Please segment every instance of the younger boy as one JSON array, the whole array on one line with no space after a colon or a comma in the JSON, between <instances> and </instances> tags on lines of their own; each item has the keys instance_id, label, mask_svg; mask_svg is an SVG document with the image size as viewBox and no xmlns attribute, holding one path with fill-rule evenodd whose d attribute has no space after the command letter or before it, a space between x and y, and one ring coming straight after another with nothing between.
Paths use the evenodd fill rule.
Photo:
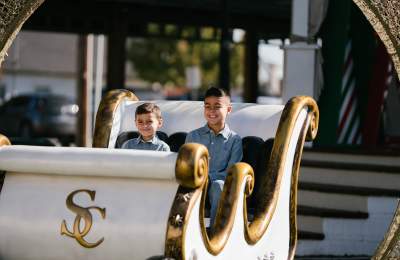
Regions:
<instances>
[{"instance_id":1,"label":"younger boy","mask_svg":"<svg viewBox=\"0 0 400 260\"><path fill-rule=\"evenodd\" d=\"M122 149L139 149L143 150L166 151L171 151L168 145L157 137L156 131L162 126L163 120L162 120L160 108L156 105L152 103L144 103L137 107L135 114L135 123L139 133L139 137L131 139L123 143Z\"/></svg>"},{"instance_id":2,"label":"younger boy","mask_svg":"<svg viewBox=\"0 0 400 260\"><path fill-rule=\"evenodd\" d=\"M224 183L227 173L227 169L232 165L242 159L242 144L240 136L233 132L226 123L226 117L232 110L232 108L229 95L223 89L212 87L205 92L204 107L204 116L207 122L206 125L191 132L187 135L185 143L199 143L205 145L208 149L210 158L209 167L209 197L211 206L210 217L210 226L213 226L216 214L219 199L223 189Z\"/></svg>"}]
</instances>

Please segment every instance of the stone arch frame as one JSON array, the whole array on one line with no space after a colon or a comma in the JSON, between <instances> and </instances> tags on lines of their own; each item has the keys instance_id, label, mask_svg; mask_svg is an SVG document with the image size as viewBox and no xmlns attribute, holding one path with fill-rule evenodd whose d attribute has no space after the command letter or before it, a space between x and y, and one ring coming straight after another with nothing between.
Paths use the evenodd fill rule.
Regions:
<instances>
[{"instance_id":1,"label":"stone arch frame","mask_svg":"<svg viewBox=\"0 0 400 260\"><path fill-rule=\"evenodd\" d=\"M362 11L382 40L391 56L399 76L400 78L400 2L395 0L353 0ZM6 55L7 51L24 23L45 0L0 0L0 66Z\"/></svg>"},{"instance_id":2,"label":"stone arch frame","mask_svg":"<svg viewBox=\"0 0 400 260\"><path fill-rule=\"evenodd\" d=\"M386 46L388 52L391 56L398 74L400 78L400 1L396 0L353 0L364 14ZM0 0L0 66L5 57L10 46L24 23L45 0ZM387 235L381 245L378 249L373 259L393 259L393 253L395 258L400 257L400 240L398 236L391 236L390 234L394 233L398 234L400 229L399 215L400 207L399 207L395 216L392 224L388 231Z\"/></svg>"},{"instance_id":3,"label":"stone arch frame","mask_svg":"<svg viewBox=\"0 0 400 260\"><path fill-rule=\"evenodd\" d=\"M24 23L45 0L0 0L0 67L2 62L7 55L7 51Z\"/></svg>"},{"instance_id":4,"label":"stone arch frame","mask_svg":"<svg viewBox=\"0 0 400 260\"><path fill-rule=\"evenodd\" d=\"M385 45L388 52L391 56L399 78L400 80L400 1L396 0L353 0L360 9L371 24ZM381 260L400 259L400 204L399 204L395 213L391 224L386 233L384 238L378 247L372 258L374 260Z\"/></svg>"},{"instance_id":5,"label":"stone arch frame","mask_svg":"<svg viewBox=\"0 0 400 260\"><path fill-rule=\"evenodd\" d=\"M400 79L400 1L394 0L352 0L361 10L381 39L385 45L388 52L391 56Z\"/></svg>"}]
</instances>

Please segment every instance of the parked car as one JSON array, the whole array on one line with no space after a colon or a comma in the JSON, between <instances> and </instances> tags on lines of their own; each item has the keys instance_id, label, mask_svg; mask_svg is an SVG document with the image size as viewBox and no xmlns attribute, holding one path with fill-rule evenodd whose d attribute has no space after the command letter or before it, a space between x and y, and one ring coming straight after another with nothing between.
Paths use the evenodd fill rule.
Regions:
<instances>
[{"instance_id":1,"label":"parked car","mask_svg":"<svg viewBox=\"0 0 400 260\"><path fill-rule=\"evenodd\" d=\"M64 96L49 94L28 94L19 96L12 98L0 107L0 132L8 136L12 137L16 136L25 138L38 137L56 137L61 139L63 143L72 141L75 136L77 125L77 115L79 108L70 98Z\"/></svg>"}]
</instances>

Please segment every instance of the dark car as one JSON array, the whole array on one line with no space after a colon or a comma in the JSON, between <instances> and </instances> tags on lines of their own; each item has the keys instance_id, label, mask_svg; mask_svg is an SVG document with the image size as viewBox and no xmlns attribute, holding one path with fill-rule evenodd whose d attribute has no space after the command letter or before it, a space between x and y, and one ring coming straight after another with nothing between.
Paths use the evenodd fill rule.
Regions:
<instances>
[{"instance_id":1,"label":"dark car","mask_svg":"<svg viewBox=\"0 0 400 260\"><path fill-rule=\"evenodd\" d=\"M12 98L0 107L0 133L4 134L11 137L16 136L27 138L34 137L57 137L64 141L73 141L76 132L78 107L70 98L64 96L49 94L28 94L19 96Z\"/></svg>"}]
</instances>

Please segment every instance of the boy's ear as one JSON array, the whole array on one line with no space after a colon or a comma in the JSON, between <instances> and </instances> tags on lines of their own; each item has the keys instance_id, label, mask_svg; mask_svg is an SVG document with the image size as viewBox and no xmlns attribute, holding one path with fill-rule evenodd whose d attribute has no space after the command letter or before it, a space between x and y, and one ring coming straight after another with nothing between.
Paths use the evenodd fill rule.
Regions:
<instances>
[{"instance_id":1,"label":"boy's ear","mask_svg":"<svg viewBox=\"0 0 400 260\"><path fill-rule=\"evenodd\" d=\"M163 120L164 119L160 118L158 120L159 124L158 122L158 128L161 128L163 124Z\"/></svg>"},{"instance_id":2,"label":"boy's ear","mask_svg":"<svg viewBox=\"0 0 400 260\"><path fill-rule=\"evenodd\" d=\"M228 114L229 113L232 111L232 106L230 102L227 107Z\"/></svg>"}]
</instances>

